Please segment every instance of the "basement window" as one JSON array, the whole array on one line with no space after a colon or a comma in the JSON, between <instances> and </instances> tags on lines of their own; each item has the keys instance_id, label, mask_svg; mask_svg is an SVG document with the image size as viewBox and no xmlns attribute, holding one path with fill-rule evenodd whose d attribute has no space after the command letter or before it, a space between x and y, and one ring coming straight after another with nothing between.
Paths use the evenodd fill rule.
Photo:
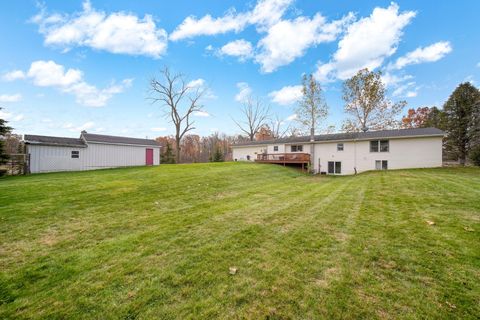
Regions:
<instances>
[{"instance_id":1,"label":"basement window","mask_svg":"<svg viewBox=\"0 0 480 320\"><path fill-rule=\"evenodd\" d=\"M337 151L344 151L344 144L342 143L338 143L337 146Z\"/></svg>"},{"instance_id":2,"label":"basement window","mask_svg":"<svg viewBox=\"0 0 480 320\"><path fill-rule=\"evenodd\" d=\"M79 151L71 151L71 158L79 158Z\"/></svg>"},{"instance_id":3,"label":"basement window","mask_svg":"<svg viewBox=\"0 0 480 320\"><path fill-rule=\"evenodd\" d=\"M291 152L303 152L303 145L292 145L291 148Z\"/></svg>"},{"instance_id":4,"label":"basement window","mask_svg":"<svg viewBox=\"0 0 480 320\"><path fill-rule=\"evenodd\" d=\"M375 163L375 169L378 170L388 170L388 161L386 160L376 160Z\"/></svg>"}]
</instances>

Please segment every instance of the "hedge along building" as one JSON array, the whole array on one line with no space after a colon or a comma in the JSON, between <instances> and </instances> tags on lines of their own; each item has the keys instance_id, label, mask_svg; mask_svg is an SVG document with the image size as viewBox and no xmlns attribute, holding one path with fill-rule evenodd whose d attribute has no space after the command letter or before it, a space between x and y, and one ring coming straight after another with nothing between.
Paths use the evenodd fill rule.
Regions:
<instances>
[{"instance_id":1,"label":"hedge along building","mask_svg":"<svg viewBox=\"0 0 480 320\"><path fill-rule=\"evenodd\" d=\"M25 135L24 140L26 147L26 152L29 156L29 169L30 173L61 171L71 171L90 170L106 168L153 165L160 165L160 146L158 142L154 140L93 134L92 135L83 130L79 138L73 138L31 135Z\"/></svg>"},{"instance_id":2,"label":"hedge along building","mask_svg":"<svg viewBox=\"0 0 480 320\"><path fill-rule=\"evenodd\" d=\"M233 151L233 159L239 161L253 161L266 163L293 164L305 166L309 164L315 173L338 174L352 174L372 170L438 167L442 166L442 140L444 136L444 132L436 128L414 128L410 129L388 130L317 135L312 142L310 136L295 137L264 141L255 141L232 145ZM310 147L312 143L315 156L311 157Z\"/></svg>"}]
</instances>

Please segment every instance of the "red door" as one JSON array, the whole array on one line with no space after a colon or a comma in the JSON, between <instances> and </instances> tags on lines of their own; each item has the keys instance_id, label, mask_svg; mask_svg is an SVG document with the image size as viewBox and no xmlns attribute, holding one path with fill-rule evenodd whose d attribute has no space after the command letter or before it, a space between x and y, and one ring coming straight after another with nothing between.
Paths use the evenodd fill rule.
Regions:
<instances>
[{"instance_id":1,"label":"red door","mask_svg":"<svg viewBox=\"0 0 480 320\"><path fill-rule=\"evenodd\" d=\"M153 165L153 149L146 149L146 165Z\"/></svg>"}]
</instances>

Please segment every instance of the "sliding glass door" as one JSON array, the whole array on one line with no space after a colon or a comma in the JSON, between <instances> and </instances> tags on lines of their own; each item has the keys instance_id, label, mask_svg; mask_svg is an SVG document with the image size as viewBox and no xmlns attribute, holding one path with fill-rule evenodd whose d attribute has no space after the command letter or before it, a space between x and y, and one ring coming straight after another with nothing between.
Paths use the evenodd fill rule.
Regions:
<instances>
[{"instance_id":1,"label":"sliding glass door","mask_svg":"<svg viewBox=\"0 0 480 320\"><path fill-rule=\"evenodd\" d=\"M328 162L328 174L341 174L341 162L335 162L331 161L333 162Z\"/></svg>"}]
</instances>

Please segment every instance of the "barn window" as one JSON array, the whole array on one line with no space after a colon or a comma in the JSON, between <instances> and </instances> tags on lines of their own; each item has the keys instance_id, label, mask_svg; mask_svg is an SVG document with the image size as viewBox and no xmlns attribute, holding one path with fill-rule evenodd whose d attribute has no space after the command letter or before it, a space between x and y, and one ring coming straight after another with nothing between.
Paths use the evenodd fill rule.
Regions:
<instances>
[{"instance_id":1,"label":"barn window","mask_svg":"<svg viewBox=\"0 0 480 320\"><path fill-rule=\"evenodd\" d=\"M71 158L79 158L79 151L71 151Z\"/></svg>"}]
</instances>

